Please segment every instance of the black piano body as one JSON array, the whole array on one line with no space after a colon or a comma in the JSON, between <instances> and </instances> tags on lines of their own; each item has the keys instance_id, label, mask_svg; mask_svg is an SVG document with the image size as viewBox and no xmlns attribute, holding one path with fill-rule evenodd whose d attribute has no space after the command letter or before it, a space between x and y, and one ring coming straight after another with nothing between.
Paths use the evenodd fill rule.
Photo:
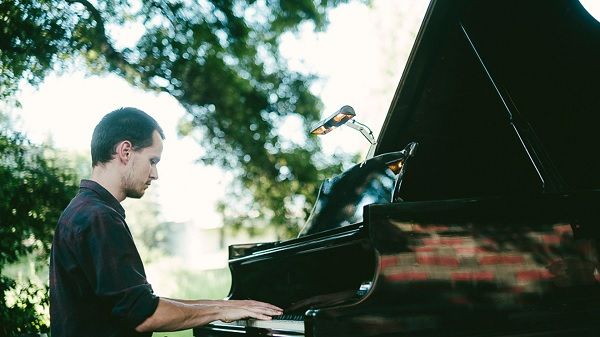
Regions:
<instances>
[{"instance_id":1,"label":"black piano body","mask_svg":"<svg viewBox=\"0 0 600 337\"><path fill-rule=\"evenodd\" d=\"M230 246L231 299L258 299L286 308L285 315L272 321L217 322L194 329L194 336L264 335L293 336L597 336L600 326L600 156L596 155L600 139L600 24L575 0L434 0L430 4L378 140L375 157L324 183L319 200L300 236L294 240Z\"/></svg>"}]
</instances>

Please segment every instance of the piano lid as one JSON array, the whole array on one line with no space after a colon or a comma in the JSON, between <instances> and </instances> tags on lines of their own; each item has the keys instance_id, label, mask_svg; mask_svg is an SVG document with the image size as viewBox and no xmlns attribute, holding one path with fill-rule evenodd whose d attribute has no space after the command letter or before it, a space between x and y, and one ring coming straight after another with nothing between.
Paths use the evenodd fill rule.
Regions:
<instances>
[{"instance_id":1,"label":"piano lid","mask_svg":"<svg viewBox=\"0 0 600 337\"><path fill-rule=\"evenodd\" d=\"M600 188L600 157L597 153L600 143L600 23L589 14L577 0L485 0L433 0L426 15L381 131L375 155L398 150L413 140L420 144L419 152L406 172L400 196L406 200L422 200L517 193L563 193L575 190Z\"/></svg>"}]
</instances>

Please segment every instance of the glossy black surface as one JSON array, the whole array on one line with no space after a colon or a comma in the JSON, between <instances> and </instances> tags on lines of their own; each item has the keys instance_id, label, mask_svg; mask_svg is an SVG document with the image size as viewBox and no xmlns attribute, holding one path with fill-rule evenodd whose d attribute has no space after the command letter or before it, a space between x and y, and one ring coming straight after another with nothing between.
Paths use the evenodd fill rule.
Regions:
<instances>
[{"instance_id":1,"label":"glossy black surface","mask_svg":"<svg viewBox=\"0 0 600 337\"><path fill-rule=\"evenodd\" d=\"M388 167L388 163L402 162L407 156L407 150L383 154L356 165L337 176L324 181L319 190L317 200L305 225L299 236L304 236L361 222L363 221L363 207L369 204L391 202L397 177L395 173Z\"/></svg>"},{"instance_id":2,"label":"glossy black surface","mask_svg":"<svg viewBox=\"0 0 600 337\"><path fill-rule=\"evenodd\" d=\"M412 142L419 143L419 150L401 175L400 189L393 194L404 201L368 204L362 213L357 212L361 194L323 193L323 197L352 201L319 203L302 236L290 241L230 247L230 260L233 282L230 298L253 298L275 303L304 318L304 335L317 337L422 336L596 336L600 330L600 266L599 262L600 216L600 157L596 154L600 139L600 24L575 0L438 0L431 3L379 137L376 156L399 151ZM194 329L195 336L221 336L225 334L286 335L285 328L256 330L244 328L218 329L210 326ZM357 187L370 181L366 172L377 172L375 181L386 176L385 170L359 169L340 176L339 182L356 173ZM339 209L337 205L355 205L349 213ZM390 197L388 191L374 195Z\"/></svg>"},{"instance_id":3,"label":"glossy black surface","mask_svg":"<svg viewBox=\"0 0 600 337\"><path fill-rule=\"evenodd\" d=\"M293 241L281 248L263 251L241 258L229 260L232 276L231 299L245 299L249 298L270 302L285 309L287 314L302 313L311 308L354 301L362 283L371 280L375 277L376 265L375 253L367 239L367 233L362 226L344 232L311 240L305 241L295 246Z\"/></svg>"},{"instance_id":4,"label":"glossy black surface","mask_svg":"<svg viewBox=\"0 0 600 337\"><path fill-rule=\"evenodd\" d=\"M314 336L382 336L403 335L446 336L492 336L528 334L559 335L591 336L597 333L600 323L596 318L600 313L600 264L598 258L598 228L600 193L587 193L578 195L517 196L479 199L465 199L380 205L372 205L367 208L370 238L379 257L378 276L371 292L360 305L311 310L306 321L306 334Z\"/></svg>"}]
</instances>

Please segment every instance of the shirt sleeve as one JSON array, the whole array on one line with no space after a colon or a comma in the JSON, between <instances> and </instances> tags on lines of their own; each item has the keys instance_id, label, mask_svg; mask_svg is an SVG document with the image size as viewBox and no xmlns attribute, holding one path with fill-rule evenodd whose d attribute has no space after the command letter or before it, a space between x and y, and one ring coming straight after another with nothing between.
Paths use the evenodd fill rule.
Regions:
<instances>
[{"instance_id":1,"label":"shirt sleeve","mask_svg":"<svg viewBox=\"0 0 600 337\"><path fill-rule=\"evenodd\" d=\"M158 304L159 298L155 295L151 286L147 280L142 262L131 235L124 221L115 213L104 211L96 211L88 215L87 224L77 239L80 264L87 278L94 293L110 310L112 315L127 328L133 329L154 313Z\"/></svg>"}]
</instances>

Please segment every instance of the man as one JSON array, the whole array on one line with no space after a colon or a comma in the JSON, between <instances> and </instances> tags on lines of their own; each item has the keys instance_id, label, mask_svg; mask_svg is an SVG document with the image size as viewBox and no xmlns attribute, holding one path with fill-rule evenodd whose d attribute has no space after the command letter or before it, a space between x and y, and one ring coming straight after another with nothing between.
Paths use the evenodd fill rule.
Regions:
<instances>
[{"instance_id":1,"label":"man","mask_svg":"<svg viewBox=\"0 0 600 337\"><path fill-rule=\"evenodd\" d=\"M158 178L156 165L160 160L163 147L163 131L154 119L142 111L132 108L123 108L107 114L95 128L91 141L92 175L90 180L82 180L79 192L63 212L58 222L52 246L50 269L50 308L52 337L113 336L150 336L152 331L174 331L205 324L215 320L230 321L247 318L266 319L283 312L279 307L257 301L177 300L157 297L146 279L144 268L125 220L125 213L120 203L127 197L140 198L151 183Z\"/></svg>"}]
</instances>

